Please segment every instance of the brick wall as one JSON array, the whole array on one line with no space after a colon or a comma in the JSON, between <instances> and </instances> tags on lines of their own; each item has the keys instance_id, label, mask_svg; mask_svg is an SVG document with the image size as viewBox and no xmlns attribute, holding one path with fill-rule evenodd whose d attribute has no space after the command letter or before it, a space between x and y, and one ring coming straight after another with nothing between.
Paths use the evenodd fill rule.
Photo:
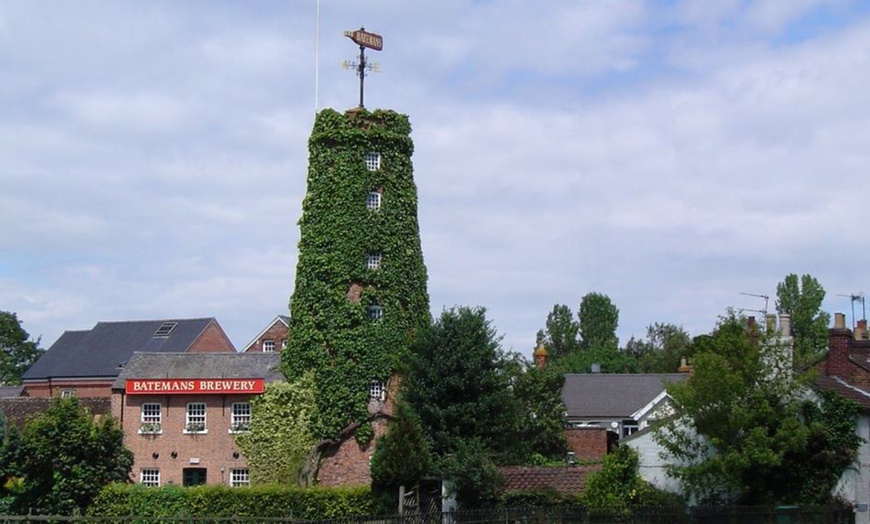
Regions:
<instances>
[{"instance_id":1,"label":"brick wall","mask_svg":"<svg viewBox=\"0 0 870 524\"><path fill-rule=\"evenodd\" d=\"M235 442L234 435L230 432L232 407L233 402L249 402L251 395L125 395L117 391L112 398L113 415L122 423L125 444L134 454L133 481L138 482L142 468L155 468L160 470L160 485L172 484L182 485L184 468L206 468L208 484L228 484L231 468L247 468L247 462ZM193 402L206 403L206 420L207 434L186 434L184 430L186 419L187 404ZM161 403L161 434L140 434L141 422L141 406L145 403Z\"/></svg>"},{"instance_id":2,"label":"brick wall","mask_svg":"<svg viewBox=\"0 0 870 524\"><path fill-rule=\"evenodd\" d=\"M576 460L593 461L601 460L606 455L608 447L607 429L599 427L573 427L565 429L565 433L569 450L574 452Z\"/></svg>"},{"instance_id":3,"label":"brick wall","mask_svg":"<svg viewBox=\"0 0 870 524\"><path fill-rule=\"evenodd\" d=\"M61 396L62 390L72 390L75 396L81 398L91 398L95 397L106 398L110 397L111 393L111 385L114 379L109 379L101 381L79 381L72 379L66 379L64 380L43 381L27 383L25 388L27 396L42 398L56 397Z\"/></svg>"},{"instance_id":4,"label":"brick wall","mask_svg":"<svg viewBox=\"0 0 870 524\"><path fill-rule=\"evenodd\" d=\"M220 326L213 320L212 320L203 332L193 343L187 351L191 353L216 352L236 352L235 348Z\"/></svg>"},{"instance_id":5,"label":"brick wall","mask_svg":"<svg viewBox=\"0 0 870 524\"><path fill-rule=\"evenodd\" d=\"M276 352L280 352L283 347L288 334L288 328L282 321L275 321L245 352L263 352L263 342L267 340L273 341L275 345L274 350Z\"/></svg>"}]
</instances>

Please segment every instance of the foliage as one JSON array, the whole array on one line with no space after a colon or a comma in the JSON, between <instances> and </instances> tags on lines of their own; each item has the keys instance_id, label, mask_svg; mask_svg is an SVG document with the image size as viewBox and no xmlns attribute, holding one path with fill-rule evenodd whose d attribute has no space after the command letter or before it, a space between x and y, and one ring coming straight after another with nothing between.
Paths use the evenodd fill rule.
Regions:
<instances>
[{"instance_id":1,"label":"foliage","mask_svg":"<svg viewBox=\"0 0 870 524\"><path fill-rule=\"evenodd\" d=\"M409 404L401 399L396 404L393 418L388 426L387 433L378 439L371 463L371 471L373 490L387 494L388 508L395 508L398 501L396 497L400 486L412 488L431 470L431 451L418 417Z\"/></svg>"},{"instance_id":2,"label":"foliage","mask_svg":"<svg viewBox=\"0 0 870 524\"><path fill-rule=\"evenodd\" d=\"M548 351L550 359L555 361L564 356L575 353L580 350L579 333L579 325L574 318L574 314L567 305L556 304L548 315L546 322L546 329L538 332L538 338L545 346Z\"/></svg>"},{"instance_id":3,"label":"foliage","mask_svg":"<svg viewBox=\"0 0 870 524\"><path fill-rule=\"evenodd\" d=\"M157 488L134 485L113 484L103 489L90 508L89 515L99 517L123 517L132 516L148 518L210 517L215 518L250 517L293 519L310 521L343 518L374 514L369 487L320 488L303 488L274 485L268 485L245 488L232 488L225 486L203 486L189 487L169 486Z\"/></svg>"},{"instance_id":4,"label":"foliage","mask_svg":"<svg viewBox=\"0 0 870 524\"><path fill-rule=\"evenodd\" d=\"M808 274L804 274L800 278L795 274L788 274L783 281L777 284L777 295L776 308L779 313L785 313L790 315L792 333L794 340L796 362L805 363L824 353L827 347L827 329L830 322L830 315L820 309L826 293L823 287L815 278Z\"/></svg>"},{"instance_id":5,"label":"foliage","mask_svg":"<svg viewBox=\"0 0 870 524\"><path fill-rule=\"evenodd\" d=\"M854 437L854 411L842 402L825 401L819 409L805 394L805 377L794 377L790 370L777 369L774 354L788 350L777 345L777 339L768 338L766 333L748 329L745 319L731 312L719 322L714 334L695 338L694 372L686 382L669 384L668 391L679 408L679 415L657 428L655 438L665 448L669 462L669 474L681 480L684 489L702 503L785 504L818 502L829 494L844 466L853 458L859 441ZM814 486L815 493L806 493L794 487L799 481ZM829 467L809 468L805 466L830 460Z\"/></svg>"},{"instance_id":6,"label":"foliage","mask_svg":"<svg viewBox=\"0 0 870 524\"><path fill-rule=\"evenodd\" d=\"M309 142L309 170L300 228L299 254L294 292L290 304L289 336L286 350L282 352L282 370L292 383L309 371L314 374L317 408L311 418L312 433L319 439L335 439L343 429L368 421L368 384L373 380L385 382L405 358L409 342L430 320L426 269L423 262L417 217L417 198L410 158L413 150L408 117L391 111L356 109L343 115L329 109L318 113ZM368 171L364 158L367 152L380 152L381 170ZM378 210L366 209L367 196L373 191L382 194L382 204ZM382 262L379 269L370 269L366 263L368 254L381 254ZM379 321L369 317L368 306L382 306L383 316ZM362 440L373 435L368 423L356 432Z\"/></svg>"},{"instance_id":7,"label":"foliage","mask_svg":"<svg viewBox=\"0 0 870 524\"><path fill-rule=\"evenodd\" d=\"M405 398L418 414L425 432L431 440L433 453L440 458L454 452L462 442L477 440L483 448L496 455L499 462L510 462L522 454L522 444L515 437L523 408L511 390L511 374L508 369L512 364L500 348L498 336L486 317L484 308L459 307L444 311L434 324L421 332L412 348L413 353L406 382Z\"/></svg>"},{"instance_id":8,"label":"foliage","mask_svg":"<svg viewBox=\"0 0 870 524\"><path fill-rule=\"evenodd\" d=\"M0 311L0 385L13 385L20 384L22 374L42 355L43 351L40 347L40 340L29 340L30 336L22 327L15 313Z\"/></svg>"},{"instance_id":9,"label":"foliage","mask_svg":"<svg viewBox=\"0 0 870 524\"><path fill-rule=\"evenodd\" d=\"M23 479L15 491L14 511L26 513L32 511L45 514L66 515L85 510L102 487L112 482L122 482L128 479L133 461L133 454L123 446L123 432L110 417L95 422L89 410L79 405L77 399L56 399L48 410L26 423L20 437L12 444L8 439L6 452L15 475Z\"/></svg>"},{"instance_id":10,"label":"foliage","mask_svg":"<svg viewBox=\"0 0 870 524\"><path fill-rule=\"evenodd\" d=\"M627 505L648 506L678 505L682 503L677 496L657 489L642 479L639 474L639 458L637 452L627 446L618 446L614 452L605 456L603 462L601 470L590 474L587 480L584 501L588 506L594 508L623 507Z\"/></svg>"},{"instance_id":11,"label":"foliage","mask_svg":"<svg viewBox=\"0 0 870 524\"><path fill-rule=\"evenodd\" d=\"M579 329L581 336L581 344L584 349L610 349L615 351L618 346L618 339L616 333L618 325L619 311L607 295L595 292L586 294L582 297L578 311Z\"/></svg>"},{"instance_id":12,"label":"foliage","mask_svg":"<svg viewBox=\"0 0 870 524\"><path fill-rule=\"evenodd\" d=\"M564 374L552 367L542 369L526 363L513 380L513 393L523 406L521 414L524 418L518 424L519 430L517 438L526 443L532 455L547 459L556 459L563 460L568 447L564 429L567 424L566 409L561 397L561 393L565 378Z\"/></svg>"},{"instance_id":13,"label":"foliage","mask_svg":"<svg viewBox=\"0 0 870 524\"><path fill-rule=\"evenodd\" d=\"M667 323L655 323L648 326L646 340L638 340L633 337L626 343L625 352L628 356L636 361L636 372L643 373L673 373L677 371L682 358L689 358L692 354L691 337L682 327Z\"/></svg>"},{"instance_id":14,"label":"foliage","mask_svg":"<svg viewBox=\"0 0 870 524\"><path fill-rule=\"evenodd\" d=\"M251 400L252 417L250 431L236 434L236 441L248 461L252 484L280 483L291 484L296 482L297 474L304 459L316 441L310 432L310 418L315 408L315 387L312 374L305 374L296 383L275 382L268 384L263 394Z\"/></svg>"},{"instance_id":15,"label":"foliage","mask_svg":"<svg viewBox=\"0 0 870 524\"><path fill-rule=\"evenodd\" d=\"M462 509L473 509L493 505L498 498L500 489L504 481L492 453L483 442L475 438L462 440L458 442L453 453L444 456L440 458L439 468L449 483L449 492L460 502Z\"/></svg>"}]
</instances>

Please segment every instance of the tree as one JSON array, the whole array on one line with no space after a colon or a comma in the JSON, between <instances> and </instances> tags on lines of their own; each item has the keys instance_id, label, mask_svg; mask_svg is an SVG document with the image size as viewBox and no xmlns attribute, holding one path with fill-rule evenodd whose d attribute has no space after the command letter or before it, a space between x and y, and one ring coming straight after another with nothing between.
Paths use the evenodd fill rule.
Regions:
<instances>
[{"instance_id":1,"label":"tree","mask_svg":"<svg viewBox=\"0 0 870 524\"><path fill-rule=\"evenodd\" d=\"M55 399L47 411L27 422L11 453L15 476L23 478L12 507L19 512L26 513L32 510L37 513L57 515L68 515L78 512L84 513L91 502L103 487L112 482L128 482L134 455L123 446L123 432L110 417L95 421L89 410L83 407L74 399Z\"/></svg>"},{"instance_id":2,"label":"tree","mask_svg":"<svg viewBox=\"0 0 870 524\"><path fill-rule=\"evenodd\" d=\"M607 295L595 292L586 294L582 297L578 312L580 337L583 349L609 349L616 350L618 346L618 339L616 333L618 325L619 311Z\"/></svg>"},{"instance_id":3,"label":"tree","mask_svg":"<svg viewBox=\"0 0 870 524\"><path fill-rule=\"evenodd\" d=\"M682 358L689 358L692 353L690 336L682 327L667 323L655 323L647 327L647 340L638 340L633 337L626 343L625 353L637 362L637 372L644 373L673 373L677 371Z\"/></svg>"},{"instance_id":4,"label":"tree","mask_svg":"<svg viewBox=\"0 0 870 524\"><path fill-rule=\"evenodd\" d=\"M830 322L830 315L820 309L826 293L823 287L815 278L808 274L804 274L800 278L795 274L788 274L783 281L777 284L777 296L776 307L778 312L790 315L792 334L794 339L795 355L797 363L807 363L815 357L820 355L827 349L827 329Z\"/></svg>"},{"instance_id":5,"label":"tree","mask_svg":"<svg viewBox=\"0 0 870 524\"><path fill-rule=\"evenodd\" d=\"M539 332L538 337L539 341L543 342L552 360L557 360L561 357L577 352L580 348L579 339L579 325L574 318L574 314L567 305L556 304L548 315L546 322L546 329Z\"/></svg>"},{"instance_id":6,"label":"tree","mask_svg":"<svg viewBox=\"0 0 870 524\"><path fill-rule=\"evenodd\" d=\"M35 341L29 340L30 336L22 327L15 313L0 311L0 384L15 385L21 383L21 376L41 355L43 351L39 346L39 338Z\"/></svg>"},{"instance_id":7,"label":"tree","mask_svg":"<svg viewBox=\"0 0 870 524\"><path fill-rule=\"evenodd\" d=\"M247 459L253 484L277 483L292 484L297 483L297 476L305 458L316 441L310 431L310 418L316 406L313 375L309 374L294 383L276 382L268 384L263 394L251 400L252 417L250 432L236 434L236 441Z\"/></svg>"},{"instance_id":8,"label":"tree","mask_svg":"<svg viewBox=\"0 0 870 524\"><path fill-rule=\"evenodd\" d=\"M853 430L857 407L836 399L823 400L819 406L806 394L805 377L796 377L788 370L777 369L771 355L784 349L765 332L748 328L746 319L729 312L711 335L695 338L694 373L685 382L669 384L668 391L677 406L678 414L656 430L655 438L664 448L669 459L668 473L681 480L686 491L703 503L783 504L824 502L844 468L855 455L859 441ZM813 494L795 488L796 482L814 486ZM810 469L806 465L826 462L830 467Z\"/></svg>"},{"instance_id":9,"label":"tree","mask_svg":"<svg viewBox=\"0 0 870 524\"><path fill-rule=\"evenodd\" d=\"M520 368L513 382L513 392L523 406L522 413L524 420L520 421L518 438L527 443L532 455L545 459L563 459L567 450L567 442L564 429L567 425L566 410L561 394L565 379L565 374L551 366L542 369L526 362Z\"/></svg>"}]
</instances>

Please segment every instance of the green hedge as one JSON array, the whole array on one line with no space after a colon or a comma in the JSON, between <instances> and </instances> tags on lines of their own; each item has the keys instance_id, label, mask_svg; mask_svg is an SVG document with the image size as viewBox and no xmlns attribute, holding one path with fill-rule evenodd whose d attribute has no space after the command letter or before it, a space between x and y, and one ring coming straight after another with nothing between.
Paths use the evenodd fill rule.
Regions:
<instances>
[{"instance_id":1,"label":"green hedge","mask_svg":"<svg viewBox=\"0 0 870 524\"><path fill-rule=\"evenodd\" d=\"M169 486L157 488L124 484L113 484L103 489L87 512L91 516L184 517L258 517L308 520L362 516L374 514L375 510L369 486L333 488L302 488L274 485L245 488L232 488L225 486L205 486L189 487Z\"/></svg>"}]
</instances>

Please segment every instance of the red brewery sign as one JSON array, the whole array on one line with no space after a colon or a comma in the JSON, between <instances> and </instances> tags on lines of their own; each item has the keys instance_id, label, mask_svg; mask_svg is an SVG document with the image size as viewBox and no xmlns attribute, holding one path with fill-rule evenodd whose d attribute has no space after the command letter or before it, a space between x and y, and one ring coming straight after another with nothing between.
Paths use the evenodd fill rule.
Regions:
<instances>
[{"instance_id":1,"label":"red brewery sign","mask_svg":"<svg viewBox=\"0 0 870 524\"><path fill-rule=\"evenodd\" d=\"M263 394L265 382L263 378L237 379L225 379L126 379L125 392L129 395L161 394Z\"/></svg>"},{"instance_id":2,"label":"red brewery sign","mask_svg":"<svg viewBox=\"0 0 870 524\"><path fill-rule=\"evenodd\" d=\"M383 49L383 39L381 35L367 32L361 29L362 30L348 31L344 31L344 36L351 38L357 45L379 51Z\"/></svg>"}]
</instances>

